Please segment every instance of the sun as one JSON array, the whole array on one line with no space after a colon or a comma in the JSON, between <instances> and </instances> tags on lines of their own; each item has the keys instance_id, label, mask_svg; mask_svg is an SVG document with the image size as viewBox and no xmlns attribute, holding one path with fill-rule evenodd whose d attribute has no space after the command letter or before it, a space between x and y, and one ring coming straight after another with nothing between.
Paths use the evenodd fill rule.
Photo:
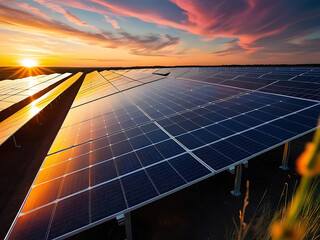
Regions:
<instances>
[{"instance_id":1,"label":"sun","mask_svg":"<svg viewBox=\"0 0 320 240\"><path fill-rule=\"evenodd\" d=\"M38 64L39 63L35 60L31 59L22 59L20 62L21 65L25 67L31 68L32 67L36 67Z\"/></svg>"}]
</instances>

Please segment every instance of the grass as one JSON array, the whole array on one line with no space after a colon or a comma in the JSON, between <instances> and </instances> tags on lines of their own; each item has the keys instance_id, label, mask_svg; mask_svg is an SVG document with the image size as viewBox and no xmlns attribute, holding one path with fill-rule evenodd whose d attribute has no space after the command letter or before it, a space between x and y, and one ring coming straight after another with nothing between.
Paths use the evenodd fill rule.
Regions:
<instances>
[{"instance_id":1,"label":"grass","mask_svg":"<svg viewBox=\"0 0 320 240\"><path fill-rule=\"evenodd\" d=\"M318 128L314 137L313 142L307 144L305 150L296 161L297 171L301 176L300 183L294 186L290 186L286 183L281 194L277 208L273 210L270 203L262 204L263 196L254 214L246 224L245 219L245 210L249 203L249 182L247 182L247 189L242 211L240 209L239 221L238 225L234 219L235 229L227 234L227 239L238 240L250 239L273 240L298 240L306 239L315 240L320 239L320 161L320 128ZM289 186L294 188L293 194L288 194Z\"/></svg>"}]
</instances>

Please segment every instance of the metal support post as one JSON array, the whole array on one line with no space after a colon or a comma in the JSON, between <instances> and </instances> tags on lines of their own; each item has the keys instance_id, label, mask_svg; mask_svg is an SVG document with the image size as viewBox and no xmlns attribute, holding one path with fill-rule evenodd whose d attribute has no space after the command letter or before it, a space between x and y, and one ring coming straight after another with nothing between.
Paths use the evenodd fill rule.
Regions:
<instances>
[{"instance_id":1,"label":"metal support post","mask_svg":"<svg viewBox=\"0 0 320 240\"><path fill-rule=\"evenodd\" d=\"M242 171L242 164L240 164L236 166L235 175L234 190L231 191L231 194L236 197L241 195L240 189L241 187Z\"/></svg>"},{"instance_id":2,"label":"metal support post","mask_svg":"<svg viewBox=\"0 0 320 240\"><path fill-rule=\"evenodd\" d=\"M282 164L279 168L283 170L287 170L289 169L288 164L289 155L290 151L291 142L286 142L285 144L283 156L282 160Z\"/></svg>"},{"instance_id":3,"label":"metal support post","mask_svg":"<svg viewBox=\"0 0 320 240\"><path fill-rule=\"evenodd\" d=\"M42 125L42 124L39 119L39 114L37 114L36 117L38 125Z\"/></svg>"},{"instance_id":4,"label":"metal support post","mask_svg":"<svg viewBox=\"0 0 320 240\"><path fill-rule=\"evenodd\" d=\"M126 213L124 215L125 228L126 232L126 240L130 240L134 239L132 237L132 232L131 219L130 212Z\"/></svg>"},{"instance_id":5,"label":"metal support post","mask_svg":"<svg viewBox=\"0 0 320 240\"><path fill-rule=\"evenodd\" d=\"M12 136L13 141L16 148L21 148L21 145L18 145L16 141L15 136Z\"/></svg>"},{"instance_id":6,"label":"metal support post","mask_svg":"<svg viewBox=\"0 0 320 240\"><path fill-rule=\"evenodd\" d=\"M133 238L132 239L132 234L131 219L130 212L122 214L121 214L117 216L116 217L117 223L118 221L119 226L121 226L125 225L126 236L126 240L132 240Z\"/></svg>"}]
</instances>

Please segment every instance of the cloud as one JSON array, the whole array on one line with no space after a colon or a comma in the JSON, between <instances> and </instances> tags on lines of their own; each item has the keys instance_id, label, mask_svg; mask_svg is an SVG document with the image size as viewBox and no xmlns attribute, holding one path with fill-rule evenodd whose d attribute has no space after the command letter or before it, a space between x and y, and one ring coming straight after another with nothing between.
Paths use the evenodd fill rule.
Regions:
<instances>
[{"instance_id":1,"label":"cloud","mask_svg":"<svg viewBox=\"0 0 320 240\"><path fill-rule=\"evenodd\" d=\"M92 28L92 29L96 30L96 28L94 26L90 25L85 22L81 20L76 16L71 13L67 10L61 7L60 5L51 3L44 0L33 0L36 2L52 10L60 13L64 15L67 20L79 26Z\"/></svg>"},{"instance_id":2,"label":"cloud","mask_svg":"<svg viewBox=\"0 0 320 240\"><path fill-rule=\"evenodd\" d=\"M302 34L302 29L295 29L296 26L308 20L320 17L320 0L314 0L237 0L150 0L146 1L140 0L81 0L77 1L71 0L65 0L63 4L70 6L106 14L125 17L134 17L143 21L155 23L158 26L164 26L171 27L201 36L203 41L211 41L218 37L231 38L238 38L238 45L248 53L252 53L268 47L260 40L271 37L282 42L287 42L293 33ZM310 30L308 34L315 32L313 25L306 25L304 30ZM226 44L226 51L231 47ZM283 37L283 33L287 34L287 38Z\"/></svg>"},{"instance_id":3,"label":"cloud","mask_svg":"<svg viewBox=\"0 0 320 240\"><path fill-rule=\"evenodd\" d=\"M86 44L108 48L120 48L127 49L130 53L138 55L150 55L157 56L166 55L170 56L175 54L176 48L179 43L179 38L168 35L156 34L151 34L144 36L134 35L122 30L118 30L116 34L105 32L93 33L79 30L54 20L50 21L20 10L6 6L0 3L0 26L5 27L11 30L15 29L21 31L29 33L46 34L55 37L59 37L65 39L75 39Z\"/></svg>"},{"instance_id":4,"label":"cloud","mask_svg":"<svg viewBox=\"0 0 320 240\"><path fill-rule=\"evenodd\" d=\"M225 43L225 48L222 50L213 52L213 54L218 56L235 55L241 53L246 52L246 49L245 49L239 45L239 41L238 39L234 39Z\"/></svg>"},{"instance_id":5,"label":"cloud","mask_svg":"<svg viewBox=\"0 0 320 240\"><path fill-rule=\"evenodd\" d=\"M116 20L111 19L106 15L104 15L105 20L109 23L116 29L120 29L120 28Z\"/></svg>"},{"instance_id":6,"label":"cloud","mask_svg":"<svg viewBox=\"0 0 320 240\"><path fill-rule=\"evenodd\" d=\"M39 9L31 6L29 4L25 3L15 2L11 2L11 4L24 9L30 12L38 15L46 19L50 19L50 17Z\"/></svg>"},{"instance_id":7,"label":"cloud","mask_svg":"<svg viewBox=\"0 0 320 240\"><path fill-rule=\"evenodd\" d=\"M104 62L130 62L134 60L122 59L104 59L88 58L81 58L77 60L86 61L93 62L91 61Z\"/></svg>"}]
</instances>

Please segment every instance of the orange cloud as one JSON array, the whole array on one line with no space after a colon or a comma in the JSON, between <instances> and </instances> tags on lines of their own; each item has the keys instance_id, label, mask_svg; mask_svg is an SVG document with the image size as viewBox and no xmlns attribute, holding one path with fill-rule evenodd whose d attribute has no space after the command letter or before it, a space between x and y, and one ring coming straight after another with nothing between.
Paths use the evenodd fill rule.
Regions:
<instances>
[{"instance_id":1,"label":"orange cloud","mask_svg":"<svg viewBox=\"0 0 320 240\"><path fill-rule=\"evenodd\" d=\"M37 2L42 5L53 10L62 14L66 17L67 20L79 26L86 27L88 27L96 30L97 29L93 26L88 24L69 12L69 11L63 8L59 5L47 2L44 0L35 0L33 1Z\"/></svg>"},{"instance_id":2,"label":"orange cloud","mask_svg":"<svg viewBox=\"0 0 320 240\"><path fill-rule=\"evenodd\" d=\"M43 17L43 18L50 19L50 17L46 14L41 11L37 8L33 7L26 3L12 2L12 4L24 9L28 10L33 13Z\"/></svg>"},{"instance_id":3,"label":"orange cloud","mask_svg":"<svg viewBox=\"0 0 320 240\"><path fill-rule=\"evenodd\" d=\"M130 54L139 55L166 56L175 55L177 50L176 48L179 43L179 38L168 35L152 34L144 36L134 35L124 31L117 31L117 35L110 33L94 33L82 31L71 27L56 21L49 21L26 12L0 4L0 25L11 30L15 29L21 31L29 33L47 34L54 37L58 37L66 39L70 39L71 38L76 39L86 44L108 48L121 48L129 50Z\"/></svg>"}]
</instances>

